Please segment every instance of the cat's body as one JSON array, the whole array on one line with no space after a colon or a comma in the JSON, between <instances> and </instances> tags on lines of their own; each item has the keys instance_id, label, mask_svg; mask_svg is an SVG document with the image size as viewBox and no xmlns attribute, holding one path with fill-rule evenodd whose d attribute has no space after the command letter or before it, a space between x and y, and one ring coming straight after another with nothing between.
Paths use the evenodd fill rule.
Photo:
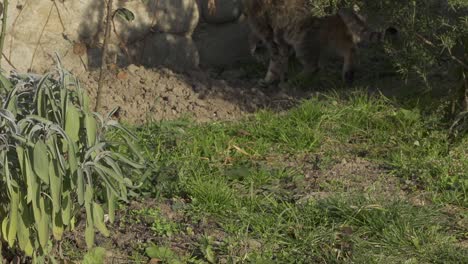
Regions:
<instances>
[{"instance_id":1,"label":"cat's body","mask_svg":"<svg viewBox=\"0 0 468 264\"><path fill-rule=\"evenodd\" d=\"M311 14L310 0L244 0L245 13L254 35L250 37L251 52L255 51L256 40L260 39L266 46L269 52L270 58L268 71L262 82L268 84L278 81L285 81L290 47L294 50L297 58L303 66L305 73L313 73L319 70L319 61L321 54L330 51L342 57L344 61L342 74L346 84L351 84L354 79L354 68L357 44L361 42L373 42L383 40L385 33L370 30L363 18L354 11L346 9L339 10L337 14L323 17L316 17ZM396 30L391 28L390 33L395 34Z\"/></svg>"}]
</instances>

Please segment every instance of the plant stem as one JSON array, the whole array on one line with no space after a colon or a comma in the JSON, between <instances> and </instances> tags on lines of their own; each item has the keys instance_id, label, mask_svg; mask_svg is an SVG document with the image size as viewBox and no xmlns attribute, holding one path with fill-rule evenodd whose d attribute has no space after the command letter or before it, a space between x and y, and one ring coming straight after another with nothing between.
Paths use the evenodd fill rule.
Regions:
<instances>
[{"instance_id":1,"label":"plant stem","mask_svg":"<svg viewBox=\"0 0 468 264\"><path fill-rule=\"evenodd\" d=\"M3 3L3 12L2 23L2 27L0 35L0 68L1 66L1 62L3 51L5 38L6 36L7 17L8 5L9 1L8 0L4 0Z\"/></svg>"},{"instance_id":2,"label":"plant stem","mask_svg":"<svg viewBox=\"0 0 468 264\"><path fill-rule=\"evenodd\" d=\"M107 8L106 6L107 14L105 32L103 47L102 55L100 72L99 77L97 92L96 103L95 107L95 111L96 113L101 106L102 89L103 83L103 73L106 68L107 52L108 41L110 34L110 28L112 16L112 12L113 0L107 0Z\"/></svg>"}]
</instances>

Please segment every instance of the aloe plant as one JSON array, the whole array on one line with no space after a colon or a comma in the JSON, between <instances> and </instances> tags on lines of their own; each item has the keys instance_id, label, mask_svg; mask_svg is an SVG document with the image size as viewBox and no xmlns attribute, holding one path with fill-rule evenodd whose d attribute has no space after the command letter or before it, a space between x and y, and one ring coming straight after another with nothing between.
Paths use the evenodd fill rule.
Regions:
<instances>
[{"instance_id":1,"label":"aloe plant","mask_svg":"<svg viewBox=\"0 0 468 264\"><path fill-rule=\"evenodd\" d=\"M56 69L44 76L13 73L8 77L0 73L0 178L3 182L0 186L0 205L1 239L11 247L19 247L27 256L31 256L36 261L43 258L52 248L53 242L62 239L63 232L74 227L80 209L85 208L86 222L85 237L88 248L93 246L95 231L109 235L104 219L106 210L111 223L114 219L115 205L118 199L127 200L127 189L135 187L126 175L141 174L145 167L137 146L133 144L134 136L112 118L113 111L104 117L90 111L89 99L76 78L69 72L63 69L58 61ZM110 140L106 138L106 132L114 129L120 130L120 140ZM126 155L113 151L117 147L126 147ZM97 197L97 194L104 197L102 204Z\"/></svg>"}]
</instances>

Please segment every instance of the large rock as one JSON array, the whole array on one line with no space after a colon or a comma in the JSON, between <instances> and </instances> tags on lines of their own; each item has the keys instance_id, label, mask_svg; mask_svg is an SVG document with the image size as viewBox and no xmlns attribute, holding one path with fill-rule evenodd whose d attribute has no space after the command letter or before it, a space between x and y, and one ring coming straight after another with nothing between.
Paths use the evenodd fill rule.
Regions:
<instances>
[{"instance_id":1,"label":"large rock","mask_svg":"<svg viewBox=\"0 0 468 264\"><path fill-rule=\"evenodd\" d=\"M216 8L213 13L209 11L208 4L208 0L198 0L198 4L199 4L204 21L211 23L218 24L232 22L236 21L242 13L242 0L215 0L215 4Z\"/></svg>"},{"instance_id":2,"label":"large rock","mask_svg":"<svg viewBox=\"0 0 468 264\"><path fill-rule=\"evenodd\" d=\"M154 30L166 33L176 34L180 34L188 36L192 34L198 24L199 18L199 12L197 4L195 0L156 0L151 6L150 13L155 15L153 16L155 23Z\"/></svg>"},{"instance_id":3,"label":"large rock","mask_svg":"<svg viewBox=\"0 0 468 264\"><path fill-rule=\"evenodd\" d=\"M141 55L141 62L144 66L151 67L162 65L179 70L187 70L197 68L199 65L199 56L197 48L191 38L186 36L182 36L171 34L161 33L152 35L140 44L139 48L144 51Z\"/></svg>"},{"instance_id":4,"label":"large rock","mask_svg":"<svg viewBox=\"0 0 468 264\"><path fill-rule=\"evenodd\" d=\"M42 72L49 69L54 63L53 58L56 51L60 55L66 67L73 70L83 70L83 64L78 56L74 56L72 40L64 38L68 32L76 32L79 24L76 14L78 10L84 10L86 3L93 0L83 1L67 1L63 3L56 2L58 8L49 0L37 0L33 3L23 0L11 0L9 5L8 16L7 33L5 41L4 53L9 61L20 71L32 70L38 72ZM9 70L13 68L6 60L2 60L2 69Z\"/></svg>"},{"instance_id":5,"label":"large rock","mask_svg":"<svg viewBox=\"0 0 468 264\"><path fill-rule=\"evenodd\" d=\"M113 42L133 43L142 39L152 32L178 34L186 36L190 36L198 24L199 16L197 5L195 0L150 0L146 1L138 0L129 0L125 1L118 1L113 8L125 8L131 11L135 15L135 19L129 22L117 15L114 20L115 31L113 38ZM103 7L103 1L92 1L89 5L80 20L81 23L79 31L81 40L87 43L102 43L104 34L103 33L104 14L102 13Z\"/></svg>"},{"instance_id":6,"label":"large rock","mask_svg":"<svg viewBox=\"0 0 468 264\"><path fill-rule=\"evenodd\" d=\"M2 69L9 70L13 68L8 61L20 71L31 70L37 72L42 72L49 69L54 63L53 58L56 52L61 56L64 66L76 72L85 70L88 66L88 60L94 62L98 61L99 52L95 52L96 48L102 47L104 33L105 1L97 0L63 1L37 0L33 1L21 0L10 0L8 15L7 33L4 52L8 60L2 60ZM113 19L115 27L110 41L112 53L121 52L119 46L135 50L132 45L145 39L155 31L190 36L197 24L199 16L196 0L116 0L113 9L124 7L132 11L135 15L135 19L131 23L117 16ZM82 48L76 48L76 43L87 44Z\"/></svg>"}]
</instances>

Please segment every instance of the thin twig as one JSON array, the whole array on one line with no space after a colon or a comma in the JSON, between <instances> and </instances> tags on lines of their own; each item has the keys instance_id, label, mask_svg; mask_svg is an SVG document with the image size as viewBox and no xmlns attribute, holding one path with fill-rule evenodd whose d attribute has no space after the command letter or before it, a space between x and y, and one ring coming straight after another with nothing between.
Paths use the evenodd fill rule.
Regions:
<instances>
[{"instance_id":1,"label":"thin twig","mask_svg":"<svg viewBox=\"0 0 468 264\"><path fill-rule=\"evenodd\" d=\"M119 47L124 50L126 56L130 63L133 64L133 58L131 57L126 44L118 33L116 28L114 19L116 13L114 12L111 19L113 31L119 42Z\"/></svg>"},{"instance_id":2,"label":"thin twig","mask_svg":"<svg viewBox=\"0 0 468 264\"><path fill-rule=\"evenodd\" d=\"M10 66L14 69L16 70L17 69L8 58L3 52L2 54L3 58L5 58L5 59Z\"/></svg>"},{"instance_id":3,"label":"thin twig","mask_svg":"<svg viewBox=\"0 0 468 264\"><path fill-rule=\"evenodd\" d=\"M58 7L56 1L53 1L55 7L58 15L59 21L62 27L64 33L66 30L66 29L63 21Z\"/></svg>"},{"instance_id":4,"label":"thin twig","mask_svg":"<svg viewBox=\"0 0 468 264\"><path fill-rule=\"evenodd\" d=\"M425 43L430 46L434 48L438 48L437 47L434 43L417 33L414 34L419 38ZM458 58L449 53L450 58L459 64L463 67L468 70L468 65L466 64Z\"/></svg>"},{"instance_id":5,"label":"thin twig","mask_svg":"<svg viewBox=\"0 0 468 264\"><path fill-rule=\"evenodd\" d=\"M12 60L11 59L13 43L13 37L16 25L16 24L24 9L27 7L28 1L26 1L13 21L12 26L11 24L9 47L10 47L9 50L8 59Z\"/></svg>"},{"instance_id":6,"label":"thin twig","mask_svg":"<svg viewBox=\"0 0 468 264\"><path fill-rule=\"evenodd\" d=\"M33 54L31 60L29 68L30 71L32 68L32 67L37 51L38 48L46 27L48 23L51 16L52 11L54 6L54 5L52 2L50 9L45 23L42 29L38 40L37 41Z\"/></svg>"},{"instance_id":7,"label":"thin twig","mask_svg":"<svg viewBox=\"0 0 468 264\"><path fill-rule=\"evenodd\" d=\"M112 16L112 12L113 0L108 0L106 10L107 8L107 13L106 24L104 40L103 46L103 50L101 62L101 66L100 71L98 84L96 101L95 110L97 112L101 105L102 90L103 82L103 73L106 67L107 51L108 41L110 34L111 22Z\"/></svg>"}]
</instances>

